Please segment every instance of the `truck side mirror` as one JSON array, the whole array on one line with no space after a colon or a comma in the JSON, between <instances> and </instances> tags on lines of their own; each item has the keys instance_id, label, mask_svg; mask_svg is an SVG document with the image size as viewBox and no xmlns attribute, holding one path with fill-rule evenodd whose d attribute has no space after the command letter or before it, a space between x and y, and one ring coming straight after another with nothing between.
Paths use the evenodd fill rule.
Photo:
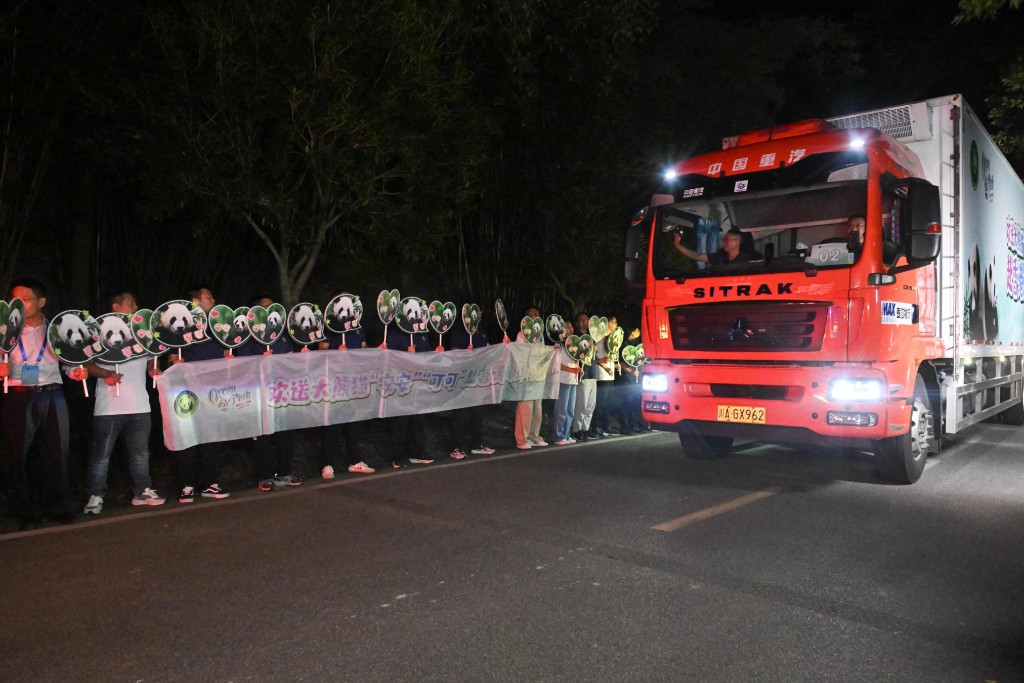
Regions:
<instances>
[{"instance_id":1,"label":"truck side mirror","mask_svg":"<svg viewBox=\"0 0 1024 683\"><path fill-rule=\"evenodd\" d=\"M625 254L624 273L627 284L636 287L642 287L645 281L645 269L646 263L644 257L643 230L651 230L651 224L655 213L651 207L645 207L636 214L627 228L625 236Z\"/></svg>"},{"instance_id":2,"label":"truck side mirror","mask_svg":"<svg viewBox=\"0 0 1024 683\"><path fill-rule=\"evenodd\" d=\"M901 198L900 219L903 226L899 244L907 262L903 265L889 268L886 274L893 275L898 273L923 267L933 263L939 256L941 245L941 214L939 189L925 180L914 178L898 179L888 173L882 176L883 187L898 194Z\"/></svg>"},{"instance_id":3,"label":"truck side mirror","mask_svg":"<svg viewBox=\"0 0 1024 683\"><path fill-rule=\"evenodd\" d=\"M909 263L918 266L925 265L937 259L940 252L942 227L941 222L939 189L935 185L916 179L908 179L907 194L905 201L904 215L905 225L910 226L905 241L906 255Z\"/></svg>"}]
</instances>

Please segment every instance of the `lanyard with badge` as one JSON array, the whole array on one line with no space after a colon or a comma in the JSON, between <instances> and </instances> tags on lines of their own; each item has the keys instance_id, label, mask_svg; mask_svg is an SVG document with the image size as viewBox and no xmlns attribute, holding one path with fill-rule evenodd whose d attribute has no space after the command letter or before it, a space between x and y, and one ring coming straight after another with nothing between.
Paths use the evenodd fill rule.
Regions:
<instances>
[{"instance_id":1,"label":"lanyard with badge","mask_svg":"<svg viewBox=\"0 0 1024 683\"><path fill-rule=\"evenodd\" d=\"M34 365L29 365L23 341L19 337L18 344L23 363L21 367L21 381L23 385L38 385L40 376L40 363L45 353L48 341L44 330L43 342L40 349Z\"/></svg>"}]
</instances>

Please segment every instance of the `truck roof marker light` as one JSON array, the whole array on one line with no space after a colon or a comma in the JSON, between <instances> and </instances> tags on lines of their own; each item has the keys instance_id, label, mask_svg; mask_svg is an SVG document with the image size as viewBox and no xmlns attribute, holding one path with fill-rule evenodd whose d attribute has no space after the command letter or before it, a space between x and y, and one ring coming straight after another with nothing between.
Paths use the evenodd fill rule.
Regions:
<instances>
[{"instance_id":1,"label":"truck roof marker light","mask_svg":"<svg viewBox=\"0 0 1024 683\"><path fill-rule=\"evenodd\" d=\"M663 175L664 180L668 182L674 181L678 176L678 174L675 169L669 169L664 172Z\"/></svg>"}]
</instances>

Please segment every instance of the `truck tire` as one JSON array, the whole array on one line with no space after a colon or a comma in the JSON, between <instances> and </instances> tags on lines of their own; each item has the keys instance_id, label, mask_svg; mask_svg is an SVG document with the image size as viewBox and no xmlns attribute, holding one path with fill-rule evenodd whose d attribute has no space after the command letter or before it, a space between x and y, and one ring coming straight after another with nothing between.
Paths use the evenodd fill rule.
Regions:
<instances>
[{"instance_id":1,"label":"truck tire","mask_svg":"<svg viewBox=\"0 0 1024 683\"><path fill-rule=\"evenodd\" d=\"M902 484L913 484L919 479L924 469L935 434L933 424L933 416L926 386L922 377L918 376L915 382L910 428L907 433L875 442L874 451L878 472L883 479Z\"/></svg>"},{"instance_id":2,"label":"truck tire","mask_svg":"<svg viewBox=\"0 0 1024 683\"><path fill-rule=\"evenodd\" d=\"M725 457L732 451L733 437L707 436L691 433L680 432L678 436L682 447L687 456L694 459L715 459Z\"/></svg>"}]
</instances>

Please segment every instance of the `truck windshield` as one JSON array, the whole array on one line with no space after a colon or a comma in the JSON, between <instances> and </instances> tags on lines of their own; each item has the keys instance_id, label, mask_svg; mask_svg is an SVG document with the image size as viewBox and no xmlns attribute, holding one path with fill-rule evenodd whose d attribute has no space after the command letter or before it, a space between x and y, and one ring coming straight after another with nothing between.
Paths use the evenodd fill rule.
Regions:
<instances>
[{"instance_id":1,"label":"truck windshield","mask_svg":"<svg viewBox=\"0 0 1024 683\"><path fill-rule=\"evenodd\" d=\"M867 164L863 153L829 153L815 156L787 168L729 177L681 176L671 189L678 202L658 207L655 219L653 253L654 276L659 280L719 275L724 273L799 270L848 267L860 257L861 241L851 237L850 216L865 216L867 195Z\"/></svg>"}]
</instances>

